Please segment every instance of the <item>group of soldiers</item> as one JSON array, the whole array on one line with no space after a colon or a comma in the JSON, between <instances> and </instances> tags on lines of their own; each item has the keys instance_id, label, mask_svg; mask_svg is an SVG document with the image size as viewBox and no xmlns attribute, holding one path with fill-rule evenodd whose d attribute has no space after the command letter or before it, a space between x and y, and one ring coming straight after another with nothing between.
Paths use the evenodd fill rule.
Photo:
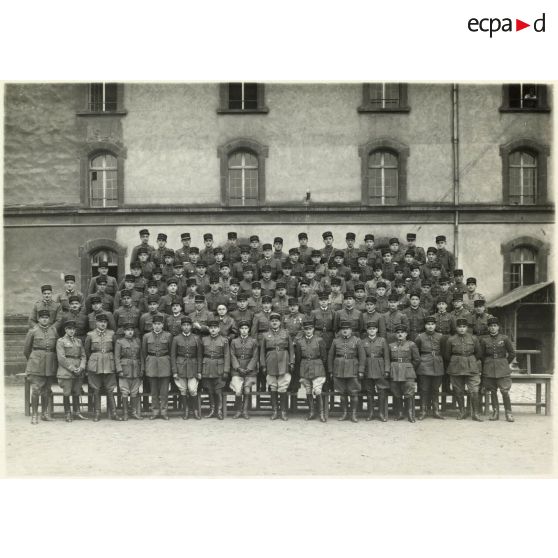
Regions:
<instances>
[{"instance_id":1,"label":"group of soldiers","mask_svg":"<svg viewBox=\"0 0 558 558\"><path fill-rule=\"evenodd\" d=\"M94 422L101 419L101 389L106 390L108 417L114 420L140 419L140 388L149 389L152 404L150 418L168 420L167 404L171 381L179 392L182 417L201 419L199 388L208 392L210 404L208 416L223 419L223 390L232 390L235 395L235 418L249 418L251 389L271 392L272 419L287 420L288 394L304 388L308 403L307 420L327 421L325 391L340 395L342 420L357 422L358 395L367 397L367 420L374 419L374 394L378 397L378 419L384 422L388 420L388 393L392 393L394 420L423 420L431 409L433 418L444 419L438 406L441 383L450 383L459 408L458 419L481 421L479 391L481 384L491 394L492 420L499 420L498 388L502 395L507 420L513 422L509 392L511 387L510 364L515 357L513 344L500 330L499 321L488 313L474 277L465 278L441 234L427 250L416 245L416 234L408 233L405 247L394 237L378 248L373 234L365 234L361 247L356 247L356 234L347 232L345 249L334 248L332 232L324 231L322 249L310 248L306 232L298 234L299 246L284 252L281 237L263 246L254 234L244 246L232 231L224 247L214 247L212 233L204 234L204 249L191 246L190 233L181 234L182 246L175 251L167 247L167 234L158 233L156 247L149 244L150 232L144 228L131 256L130 271L120 283L109 274L109 263L101 260L85 294L78 291L74 274L64 276L65 288L54 297L52 285L41 286L42 299L33 305L24 350L31 389L32 424L39 423L39 401L42 397L42 420L51 420L51 385L55 377L63 391L65 420L88 419L79 408L83 382L87 379L94 401ZM117 386L122 397L122 415L117 413L114 396ZM416 383L420 394L420 410L416 417L415 399ZM466 389L470 396L470 409L465 403Z\"/></svg>"}]
</instances>

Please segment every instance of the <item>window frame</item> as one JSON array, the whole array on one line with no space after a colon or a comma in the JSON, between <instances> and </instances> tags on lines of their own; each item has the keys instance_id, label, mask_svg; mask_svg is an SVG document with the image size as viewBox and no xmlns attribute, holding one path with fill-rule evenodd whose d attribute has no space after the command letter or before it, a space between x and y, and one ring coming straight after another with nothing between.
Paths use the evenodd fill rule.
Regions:
<instances>
[{"instance_id":1,"label":"window frame","mask_svg":"<svg viewBox=\"0 0 558 558\"><path fill-rule=\"evenodd\" d=\"M550 112L548 86L544 84L533 83L539 88L538 94L539 102L539 106L535 107L510 107L510 94L509 87L515 85L525 85L520 83L521 84L504 84L502 87L502 103L499 109L500 112L522 112L520 113L528 112L532 112L534 113L541 112L545 113Z\"/></svg>"},{"instance_id":2,"label":"window frame","mask_svg":"<svg viewBox=\"0 0 558 558\"><path fill-rule=\"evenodd\" d=\"M263 83L251 82L228 82L219 84L219 106L217 110L217 114L265 114L269 113L269 109L265 104L265 86ZM251 109L231 109L229 106L229 87L231 83L254 83L257 87L257 108Z\"/></svg>"},{"instance_id":3,"label":"window frame","mask_svg":"<svg viewBox=\"0 0 558 558\"><path fill-rule=\"evenodd\" d=\"M407 202L407 172L408 158L410 154L410 150L408 146L390 138L379 138L368 142L358 147L359 156L361 159L361 201L362 205L388 209L402 205ZM398 158L398 189L396 202L392 204L378 204L372 203L369 194L369 173L368 162L371 154L380 151L385 151L393 153Z\"/></svg>"},{"instance_id":4,"label":"window frame","mask_svg":"<svg viewBox=\"0 0 558 558\"><path fill-rule=\"evenodd\" d=\"M550 149L548 145L540 144L535 140L528 138L521 138L509 142L500 146L500 154L502 161L502 197L503 204L512 207L533 207L539 205L544 205L548 203L548 172L547 167L548 163L547 159L550 154ZM514 204L510 203L510 158L511 154L518 151L525 151L535 156L537 160L536 183L536 198L534 204Z\"/></svg>"},{"instance_id":5,"label":"window frame","mask_svg":"<svg viewBox=\"0 0 558 558\"><path fill-rule=\"evenodd\" d=\"M404 83L398 83L399 88L399 106L395 107L379 107L370 101L371 89L371 85L377 85L377 83L364 83L362 87L362 104L357 108L357 112L362 113L406 113L410 112L410 108L408 104L408 84ZM389 83L396 83L398 82L378 82L382 84Z\"/></svg>"},{"instance_id":6,"label":"window frame","mask_svg":"<svg viewBox=\"0 0 558 558\"><path fill-rule=\"evenodd\" d=\"M80 155L80 164L81 170L80 174L81 188L80 202L82 207L97 210L112 210L123 206L124 202L124 161L126 157L126 149L119 145L111 142L95 142L97 143L87 145L82 151ZM90 161L101 154L109 154L116 158L117 163L117 205L106 207L91 206L90 175Z\"/></svg>"},{"instance_id":7,"label":"window frame","mask_svg":"<svg viewBox=\"0 0 558 558\"><path fill-rule=\"evenodd\" d=\"M503 292L506 293L512 290L512 255L515 250L519 248L526 248L532 251L534 255L535 270L534 277L534 284L548 281L548 258L550 251L550 245L538 239L528 236L522 236L505 243L501 244L501 253L503 257Z\"/></svg>"},{"instance_id":8,"label":"window frame","mask_svg":"<svg viewBox=\"0 0 558 558\"><path fill-rule=\"evenodd\" d=\"M221 201L221 206L236 209L240 208L244 209L254 207L259 207L265 203L265 161L268 156L269 148L253 139L247 138L240 138L230 141L218 148L217 155L220 160ZM239 151L249 152L257 158L258 162L258 193L257 200L255 205L231 205L229 193L229 157Z\"/></svg>"},{"instance_id":9,"label":"window frame","mask_svg":"<svg viewBox=\"0 0 558 558\"><path fill-rule=\"evenodd\" d=\"M124 85L121 83L116 83L116 110L111 111L103 111L91 110L91 106L90 102L91 96L91 86L101 83L103 84L108 83L114 83L116 82L92 82L85 85L84 100L84 109L77 112L77 116L122 116L127 114L127 110L123 109L124 89Z\"/></svg>"}]
</instances>

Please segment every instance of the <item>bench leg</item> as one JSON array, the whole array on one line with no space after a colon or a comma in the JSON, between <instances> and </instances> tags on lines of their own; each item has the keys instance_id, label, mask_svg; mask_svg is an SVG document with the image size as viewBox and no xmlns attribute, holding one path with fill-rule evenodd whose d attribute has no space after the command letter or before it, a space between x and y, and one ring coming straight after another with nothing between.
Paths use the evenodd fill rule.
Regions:
<instances>
[{"instance_id":1,"label":"bench leg","mask_svg":"<svg viewBox=\"0 0 558 558\"><path fill-rule=\"evenodd\" d=\"M223 418L226 419L227 417L227 397L228 393L224 391L222 393L222 408Z\"/></svg>"},{"instance_id":2,"label":"bench leg","mask_svg":"<svg viewBox=\"0 0 558 558\"><path fill-rule=\"evenodd\" d=\"M551 395L551 380L549 379L545 381L545 415L551 415L552 408Z\"/></svg>"},{"instance_id":3,"label":"bench leg","mask_svg":"<svg viewBox=\"0 0 558 558\"><path fill-rule=\"evenodd\" d=\"M24 412L26 417L30 416L30 383L27 377L25 377L24 392L24 406L25 404Z\"/></svg>"},{"instance_id":4,"label":"bench leg","mask_svg":"<svg viewBox=\"0 0 558 558\"><path fill-rule=\"evenodd\" d=\"M536 414L541 414L541 404L542 398L541 394L542 390L542 387L540 383L536 383ZM546 413L546 408L545 411Z\"/></svg>"}]
</instances>

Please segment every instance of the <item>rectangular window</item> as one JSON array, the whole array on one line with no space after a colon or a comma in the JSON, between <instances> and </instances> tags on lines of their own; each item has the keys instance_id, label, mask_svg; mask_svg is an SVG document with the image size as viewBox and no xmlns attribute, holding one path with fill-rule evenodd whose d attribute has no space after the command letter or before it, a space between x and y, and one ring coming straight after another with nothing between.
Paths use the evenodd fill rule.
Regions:
<instances>
[{"instance_id":1,"label":"rectangular window","mask_svg":"<svg viewBox=\"0 0 558 558\"><path fill-rule=\"evenodd\" d=\"M511 267L510 284L512 290L520 286L531 285L535 284L535 263L513 263Z\"/></svg>"},{"instance_id":2,"label":"rectangular window","mask_svg":"<svg viewBox=\"0 0 558 558\"><path fill-rule=\"evenodd\" d=\"M89 89L89 98L88 109L92 112L115 112L117 109L117 83L102 83L91 83Z\"/></svg>"},{"instance_id":3,"label":"rectangular window","mask_svg":"<svg viewBox=\"0 0 558 558\"><path fill-rule=\"evenodd\" d=\"M243 113L267 113L268 110L264 103L264 85L259 83L237 82L220 84L220 106L217 112L222 113L242 114Z\"/></svg>"},{"instance_id":4,"label":"rectangular window","mask_svg":"<svg viewBox=\"0 0 558 558\"><path fill-rule=\"evenodd\" d=\"M515 84L503 85L503 92L502 105L499 111L506 112L526 111L543 112L548 112L550 109L548 104L547 89L546 85L535 84L531 83L519 83Z\"/></svg>"},{"instance_id":5,"label":"rectangular window","mask_svg":"<svg viewBox=\"0 0 558 558\"><path fill-rule=\"evenodd\" d=\"M536 203L537 189L537 160L535 156L529 153L522 151L517 151L510 154L509 161L510 182L509 185L509 203L515 205L532 205Z\"/></svg>"},{"instance_id":6,"label":"rectangular window","mask_svg":"<svg viewBox=\"0 0 558 558\"><path fill-rule=\"evenodd\" d=\"M370 95L369 102L371 106L379 109L396 108L400 106L400 99L399 84L395 83L377 83L375 84L370 84Z\"/></svg>"}]
</instances>

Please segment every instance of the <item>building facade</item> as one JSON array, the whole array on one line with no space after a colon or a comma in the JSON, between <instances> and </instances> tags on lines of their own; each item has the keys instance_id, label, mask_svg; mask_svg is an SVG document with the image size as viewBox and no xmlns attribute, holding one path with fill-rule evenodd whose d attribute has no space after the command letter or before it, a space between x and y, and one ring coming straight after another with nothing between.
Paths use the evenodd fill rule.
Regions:
<instances>
[{"instance_id":1,"label":"building facade","mask_svg":"<svg viewBox=\"0 0 558 558\"><path fill-rule=\"evenodd\" d=\"M550 281L553 256L554 199L551 168L551 86L542 84L288 84L284 83L108 84L7 84L5 88L4 222L5 244L4 300L6 317L25 314L40 295L40 284L51 283L62 289L61 273L77 273L84 289L103 255L111 260L111 273L121 277L127 271L132 247L138 243L138 229L149 227L154 242L157 232L167 233L169 247L180 248L180 233L191 232L193 246L203 246L203 233L213 232L216 245L225 243L228 231L236 231L241 239L257 233L264 243L282 235L286 248L297 245L297 233L307 231L312 247L322 248L321 232L329 228L334 234L334 245L344 248L346 231L356 232L358 245L369 232L381 240L417 232L417 245L433 247L435 235L444 234L466 276L476 276L481 291L489 301L522 284Z\"/></svg>"}]
</instances>

